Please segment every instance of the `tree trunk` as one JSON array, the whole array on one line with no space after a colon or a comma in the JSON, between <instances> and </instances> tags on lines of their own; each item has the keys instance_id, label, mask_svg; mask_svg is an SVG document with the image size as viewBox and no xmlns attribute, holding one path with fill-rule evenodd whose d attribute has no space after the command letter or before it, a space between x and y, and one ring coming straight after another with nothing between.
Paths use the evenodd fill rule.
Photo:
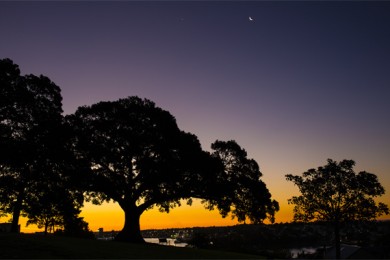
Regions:
<instances>
[{"instance_id":1,"label":"tree trunk","mask_svg":"<svg viewBox=\"0 0 390 260\"><path fill-rule=\"evenodd\" d=\"M48 231L48 227L49 225L47 221L45 224L44 233L44 235L47 235Z\"/></svg>"},{"instance_id":2,"label":"tree trunk","mask_svg":"<svg viewBox=\"0 0 390 260\"><path fill-rule=\"evenodd\" d=\"M335 241L336 258L336 259L340 259L341 255L340 237L340 225L338 221L337 220L334 224Z\"/></svg>"},{"instance_id":3,"label":"tree trunk","mask_svg":"<svg viewBox=\"0 0 390 260\"><path fill-rule=\"evenodd\" d=\"M17 198L17 202L16 200L14 208L13 210L12 223L10 232L14 233L18 233L20 232L19 227L19 221L22 205L24 195L22 190L18 195Z\"/></svg>"},{"instance_id":4,"label":"tree trunk","mask_svg":"<svg viewBox=\"0 0 390 260\"><path fill-rule=\"evenodd\" d=\"M127 205L123 205L123 203L119 203L124 211L125 215L125 221L123 229L121 230L115 238L116 241L120 241L134 243L145 243L145 242L141 234L140 227L140 217L142 212L134 205L132 206Z\"/></svg>"},{"instance_id":5,"label":"tree trunk","mask_svg":"<svg viewBox=\"0 0 390 260\"><path fill-rule=\"evenodd\" d=\"M16 206L13 212L12 221L11 229L10 232L15 233L19 233L20 229L19 231L19 221L20 213L21 211L19 207L17 210Z\"/></svg>"}]
</instances>

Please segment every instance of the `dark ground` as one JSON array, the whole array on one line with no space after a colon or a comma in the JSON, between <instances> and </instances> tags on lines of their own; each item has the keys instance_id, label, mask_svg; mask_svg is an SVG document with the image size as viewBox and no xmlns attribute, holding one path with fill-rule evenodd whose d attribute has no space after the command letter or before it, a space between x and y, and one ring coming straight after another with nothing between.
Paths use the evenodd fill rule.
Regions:
<instances>
[{"instance_id":1,"label":"dark ground","mask_svg":"<svg viewBox=\"0 0 390 260\"><path fill-rule=\"evenodd\" d=\"M231 259L240 259L261 258L261 257L253 255L211 250L206 250L190 248L180 248L147 244L138 245L111 241L102 241L91 239L74 238L50 235L24 234L20 234L0 233L0 258L27 259L92 259L113 258L142 259Z\"/></svg>"}]
</instances>

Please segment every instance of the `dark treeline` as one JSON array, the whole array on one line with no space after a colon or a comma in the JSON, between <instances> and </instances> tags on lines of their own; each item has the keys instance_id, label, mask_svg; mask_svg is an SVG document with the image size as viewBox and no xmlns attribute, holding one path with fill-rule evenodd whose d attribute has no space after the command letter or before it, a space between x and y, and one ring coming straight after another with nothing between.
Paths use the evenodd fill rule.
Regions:
<instances>
[{"instance_id":1,"label":"dark treeline","mask_svg":"<svg viewBox=\"0 0 390 260\"><path fill-rule=\"evenodd\" d=\"M78 163L71 150L69 140L71 132L62 115L62 99L59 87L48 78L44 76L26 75L21 77L19 67L8 59L0 60L0 174L0 205L2 214L12 214L12 231L17 233L19 219L21 215L28 217L28 224L35 224L44 228L45 232L53 231L55 226L63 227L66 234L81 235L88 231L88 225L78 216L84 200L83 191L77 184Z\"/></svg>"},{"instance_id":2,"label":"dark treeline","mask_svg":"<svg viewBox=\"0 0 390 260\"><path fill-rule=\"evenodd\" d=\"M9 59L2 59L0 63L0 213L12 215L12 231L17 232L19 216L26 216L29 224L36 224L47 232L53 231L54 227L61 228L63 234L82 236L90 234L87 223L78 216L85 200L98 204L111 200L117 202L125 213L124 227L115 240L134 242L144 242L140 229L139 219L143 212L154 207L163 212L168 212L183 201L191 204L193 198L201 199L206 209L219 211L223 217L230 215L240 222L262 223L267 218L273 223L279 206L261 179L262 174L256 161L247 157L246 151L233 140L227 141L216 140L211 146L211 152L203 151L196 135L179 130L175 118L170 113L156 106L152 101L134 96L112 101L99 102L90 106L80 106L74 114L63 116L61 89L46 76L21 75L19 67ZM310 169L301 176L286 175L287 180L297 185L302 195L294 197L289 202L295 205L294 220L306 222L316 220L330 222L334 227L335 237L339 236L341 224L353 220L369 221L389 212L386 204L376 202L372 199L385 193L375 174L364 172L357 173L353 172L354 160L344 160L338 163L329 159L328 164L317 169Z\"/></svg>"},{"instance_id":3,"label":"dark treeline","mask_svg":"<svg viewBox=\"0 0 390 260\"><path fill-rule=\"evenodd\" d=\"M63 116L60 88L46 76L20 75L19 67L9 59L2 59L0 63L0 129L1 139L0 170L0 194L1 212L12 215L13 231L17 230L20 214L28 217L28 224L37 224L48 232L53 226L62 227L64 233L88 232L88 226L78 215L85 200L98 204L111 200L117 202L126 214L123 230L117 235L116 240L135 242L144 242L140 232L139 217L146 210L157 206L163 213L180 204L183 199L190 205L193 198L200 198L208 210L218 209L222 216L230 214L240 221L249 220L254 223L259 223L268 217L272 222L279 205L272 197L261 178L262 174L255 160L247 158L247 153L234 141L217 141L212 144L213 153L203 151L196 136L179 129L175 119L170 113L156 106L152 101L134 96L110 102L100 102L91 106L80 106L74 114Z\"/></svg>"},{"instance_id":4,"label":"dark treeline","mask_svg":"<svg viewBox=\"0 0 390 260\"><path fill-rule=\"evenodd\" d=\"M330 250L334 240L333 226L329 223L316 221L318 222L304 223L295 222L291 223L279 223L270 225L258 224L245 224L233 226L221 227L199 227L176 229L150 230L141 231L145 237L171 237L199 248L229 251L262 255L274 259L291 258L292 254L291 249L298 250L302 248L317 248L316 252L302 256L310 259L317 258L323 258L326 252ZM344 228L340 235L341 241L345 244L356 245L371 252L371 256L377 258L390 258L390 221L375 221L363 224L354 222L342 224Z\"/></svg>"}]
</instances>

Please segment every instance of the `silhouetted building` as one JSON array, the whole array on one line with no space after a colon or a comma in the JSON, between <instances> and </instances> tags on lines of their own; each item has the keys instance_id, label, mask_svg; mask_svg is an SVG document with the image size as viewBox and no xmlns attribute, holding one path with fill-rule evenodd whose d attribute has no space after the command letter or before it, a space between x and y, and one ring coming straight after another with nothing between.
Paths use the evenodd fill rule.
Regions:
<instances>
[{"instance_id":1,"label":"silhouetted building","mask_svg":"<svg viewBox=\"0 0 390 260\"><path fill-rule=\"evenodd\" d=\"M99 228L98 231L98 237L101 238L104 236L104 229L103 228Z\"/></svg>"}]
</instances>

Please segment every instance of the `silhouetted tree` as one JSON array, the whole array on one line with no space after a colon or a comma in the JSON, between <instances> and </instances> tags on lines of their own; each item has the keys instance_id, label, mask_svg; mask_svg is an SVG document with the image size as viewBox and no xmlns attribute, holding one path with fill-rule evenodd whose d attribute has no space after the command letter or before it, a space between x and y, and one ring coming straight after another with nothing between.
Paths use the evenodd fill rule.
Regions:
<instances>
[{"instance_id":1,"label":"silhouetted tree","mask_svg":"<svg viewBox=\"0 0 390 260\"><path fill-rule=\"evenodd\" d=\"M93 202L98 204L105 200L115 200L125 212L125 223L123 228L116 238L118 240L134 242L144 242L140 230L139 220L142 213L156 205L163 212L168 212L172 208L179 205L182 199L187 199L187 203L191 204L192 198L202 198L209 209L217 206L225 217L230 211L242 221L246 214L253 220L264 218L267 213L272 214L277 204L267 201L268 194L265 186L258 183L259 172L247 170L238 172L239 177L226 180L222 180L234 174L232 169L225 173L226 168L218 156L212 156L208 153L203 151L196 136L182 131L178 128L175 118L168 112L156 107L154 103L148 100L135 97L131 97L111 102L101 102L88 107L80 107L75 114L67 117L68 121L72 124L75 131L74 146L77 158L90 161L90 170L85 173L89 177L85 183L85 188ZM244 159L236 157L244 167L249 167ZM272 204L273 208L268 204L264 207L261 202ZM260 201L249 202L252 197ZM249 177L244 177L245 174L253 174ZM257 182L252 186L251 181ZM253 213L247 213L250 209Z\"/></svg>"},{"instance_id":2,"label":"silhouetted tree","mask_svg":"<svg viewBox=\"0 0 390 260\"><path fill-rule=\"evenodd\" d=\"M48 203L47 202L44 208L32 207L32 211L30 211L28 215L27 213L28 220L26 224L26 226L30 225L31 224L36 224L38 228L44 228L44 234L51 233L55 232L55 227L59 227L63 225L63 222L61 213L56 206L56 204Z\"/></svg>"},{"instance_id":3,"label":"silhouetted tree","mask_svg":"<svg viewBox=\"0 0 390 260\"><path fill-rule=\"evenodd\" d=\"M243 222L248 219L253 223L260 223L267 218L273 223L275 219L274 216L279 209L279 205L277 201L271 199L271 195L265 184L261 179L262 174L256 161L252 159L247 159L247 152L243 149L233 140L225 142L216 140L211 146L214 151L212 155L220 160L223 165L223 171L219 172L215 183L209 186L212 188L208 194L217 193L206 202L207 207L212 210L216 205L222 216L226 216L231 211L233 219L236 216L239 222Z\"/></svg>"},{"instance_id":4,"label":"silhouetted tree","mask_svg":"<svg viewBox=\"0 0 390 260\"><path fill-rule=\"evenodd\" d=\"M95 237L94 233L89 229L89 225L86 221L85 222L83 217L79 217L78 214L76 215L72 215L64 216L64 222L63 224L64 230L59 230L55 233L57 234L66 236L77 237L94 239Z\"/></svg>"},{"instance_id":5,"label":"silhouetted tree","mask_svg":"<svg viewBox=\"0 0 390 260\"><path fill-rule=\"evenodd\" d=\"M60 174L52 174L51 179L43 180L35 183L34 193L29 195L28 203L24 209L25 213L28 218L27 225L36 224L40 228L44 228L45 235L49 232L53 233L55 230L55 226L58 230L60 228L69 233L67 222L71 220L76 220L81 211L84 199L84 197L81 191L72 190L73 187L62 179ZM52 177L57 177L57 180L56 180ZM83 231L82 227L79 231Z\"/></svg>"},{"instance_id":6,"label":"silhouetted tree","mask_svg":"<svg viewBox=\"0 0 390 260\"><path fill-rule=\"evenodd\" d=\"M286 175L286 179L297 185L301 193L301 196L293 196L289 201L290 204L294 204L294 220L299 221L304 221L319 220L329 222L334 226L334 230L336 251L336 257L340 259L340 224L345 222L358 220L367 221L373 220L384 214L389 214L388 206L383 203L376 203L374 198L382 195L386 192L379 182L376 175L363 171L356 174L353 169L355 162L352 160L345 160L338 162L328 159L327 165L314 169L310 169L302 174L302 176Z\"/></svg>"},{"instance_id":7,"label":"silhouetted tree","mask_svg":"<svg viewBox=\"0 0 390 260\"><path fill-rule=\"evenodd\" d=\"M125 214L125 223L123 229L115 239L124 241L139 242L144 242L140 232L139 219L144 211L157 205L162 212L169 212L170 208L180 205L180 199L190 197L201 188L192 185L196 178L201 178L200 166L206 166L202 161L206 161L208 154L202 151L198 140L194 135L180 131L173 116L169 113L155 106L153 102L135 97L131 97L113 102L101 102L89 107L80 107L75 114L68 117L76 133L74 141L75 149L78 158L88 160L90 164L89 179L87 178L85 188L95 204L111 199L119 203Z\"/></svg>"},{"instance_id":8,"label":"silhouetted tree","mask_svg":"<svg viewBox=\"0 0 390 260\"><path fill-rule=\"evenodd\" d=\"M48 78L42 75L38 77L33 75L20 76L20 68L9 59L2 59L0 63L0 185L0 207L3 212L12 214L12 231L17 231L20 213L26 208L29 199L36 194L37 181L45 180L53 171L53 167L59 166L54 162L59 146L59 136L62 120L62 99L59 87Z\"/></svg>"}]
</instances>

